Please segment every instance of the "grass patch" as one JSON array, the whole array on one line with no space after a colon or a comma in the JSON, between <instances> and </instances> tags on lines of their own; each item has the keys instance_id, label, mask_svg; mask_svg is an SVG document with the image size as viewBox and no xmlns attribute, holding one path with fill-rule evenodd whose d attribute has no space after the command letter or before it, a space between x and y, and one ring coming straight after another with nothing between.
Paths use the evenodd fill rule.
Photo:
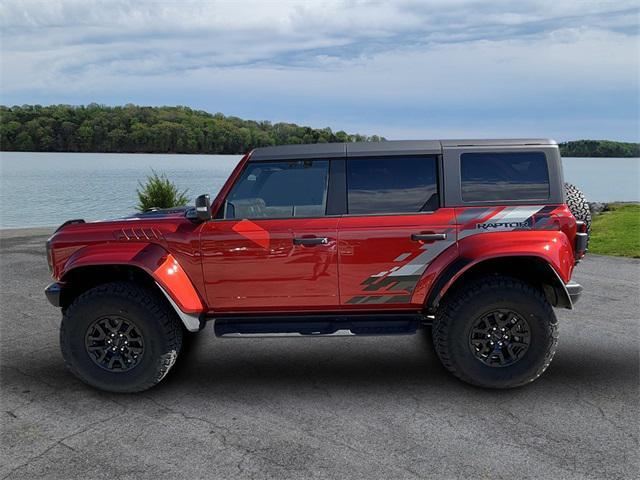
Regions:
<instances>
[{"instance_id":1,"label":"grass patch","mask_svg":"<svg viewBox=\"0 0 640 480\"><path fill-rule=\"evenodd\" d=\"M640 204L609 204L610 210L597 215L593 219L589 247L589 253L640 258Z\"/></svg>"}]
</instances>

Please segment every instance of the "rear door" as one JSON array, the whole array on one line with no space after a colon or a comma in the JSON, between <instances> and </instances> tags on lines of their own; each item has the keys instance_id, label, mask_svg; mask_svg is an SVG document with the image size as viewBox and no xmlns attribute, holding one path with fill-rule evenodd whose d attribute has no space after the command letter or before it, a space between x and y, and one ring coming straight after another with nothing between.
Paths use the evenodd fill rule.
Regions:
<instances>
[{"instance_id":1,"label":"rear door","mask_svg":"<svg viewBox=\"0 0 640 480\"><path fill-rule=\"evenodd\" d=\"M413 152L405 155L377 155L368 154L347 156L346 167L347 214L341 217L338 228L340 285L340 301L343 306L356 309L380 309L403 306L414 308L410 301L416 285L431 262L441 253L456 242L454 209L441 207L440 176L440 156L435 153L417 154Z\"/></svg>"}]
</instances>

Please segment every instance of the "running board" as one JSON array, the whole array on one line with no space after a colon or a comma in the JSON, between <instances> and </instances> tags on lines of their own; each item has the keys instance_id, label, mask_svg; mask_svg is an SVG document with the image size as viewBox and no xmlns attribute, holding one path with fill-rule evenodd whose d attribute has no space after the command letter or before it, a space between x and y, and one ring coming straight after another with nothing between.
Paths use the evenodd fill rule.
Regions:
<instances>
[{"instance_id":1,"label":"running board","mask_svg":"<svg viewBox=\"0 0 640 480\"><path fill-rule=\"evenodd\" d=\"M272 316L252 316L215 318L214 329L216 336L223 337L314 337L368 335L404 335L415 334L417 330L426 319L420 314L412 313L408 314L382 314L322 315Z\"/></svg>"}]
</instances>

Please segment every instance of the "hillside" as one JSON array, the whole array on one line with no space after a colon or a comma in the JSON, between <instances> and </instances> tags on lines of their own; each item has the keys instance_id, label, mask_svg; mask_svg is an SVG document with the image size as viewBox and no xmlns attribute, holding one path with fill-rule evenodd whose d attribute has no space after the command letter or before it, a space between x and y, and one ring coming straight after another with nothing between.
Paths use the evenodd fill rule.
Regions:
<instances>
[{"instance_id":1,"label":"hillside","mask_svg":"<svg viewBox=\"0 0 640 480\"><path fill-rule=\"evenodd\" d=\"M54 105L50 106L28 105L13 107L0 106L0 149L5 151L90 152L239 154L256 147L284 144L367 141L384 140L377 136L369 137L357 134L349 134L343 131L334 132L329 128L319 129L287 123L245 120L219 113L213 114L184 107L147 107L131 105L113 107L92 104L85 106Z\"/></svg>"},{"instance_id":2,"label":"hillside","mask_svg":"<svg viewBox=\"0 0 640 480\"><path fill-rule=\"evenodd\" d=\"M579 140L560 143L561 156L570 157L640 157L640 143L620 142L605 140Z\"/></svg>"},{"instance_id":3,"label":"hillside","mask_svg":"<svg viewBox=\"0 0 640 480\"><path fill-rule=\"evenodd\" d=\"M217 113L213 114L185 107L148 107L132 105L117 107L90 104L85 106L53 105L49 106L29 105L10 107L0 106L0 149L4 151L150 153L239 154L256 147L285 144L366 141L384 141L383 137L347 133L343 131L333 132L329 127L320 129L297 125L292 123L246 120ZM600 140L580 140L560 143L562 156L573 157L640 157L640 144Z\"/></svg>"}]
</instances>

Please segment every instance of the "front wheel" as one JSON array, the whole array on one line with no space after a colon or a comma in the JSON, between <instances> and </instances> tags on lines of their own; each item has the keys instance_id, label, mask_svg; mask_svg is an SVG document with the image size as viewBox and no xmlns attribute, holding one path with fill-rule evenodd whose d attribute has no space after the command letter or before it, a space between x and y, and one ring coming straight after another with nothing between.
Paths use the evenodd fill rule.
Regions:
<instances>
[{"instance_id":1,"label":"front wheel","mask_svg":"<svg viewBox=\"0 0 640 480\"><path fill-rule=\"evenodd\" d=\"M557 320L550 305L540 290L520 280L508 277L484 277L463 286L445 298L436 315L433 330L433 338L435 349L442 363L449 371L462 380L473 385L490 388L513 388L532 382L545 371L552 359L557 343Z\"/></svg>"},{"instance_id":2,"label":"front wheel","mask_svg":"<svg viewBox=\"0 0 640 480\"><path fill-rule=\"evenodd\" d=\"M154 386L166 375L174 363L181 348L182 340L182 330L179 320L164 300L153 292L132 283L116 282L97 286L79 296L64 313L60 333L61 350L67 366L81 380L94 387L111 392L138 392Z\"/></svg>"}]
</instances>

